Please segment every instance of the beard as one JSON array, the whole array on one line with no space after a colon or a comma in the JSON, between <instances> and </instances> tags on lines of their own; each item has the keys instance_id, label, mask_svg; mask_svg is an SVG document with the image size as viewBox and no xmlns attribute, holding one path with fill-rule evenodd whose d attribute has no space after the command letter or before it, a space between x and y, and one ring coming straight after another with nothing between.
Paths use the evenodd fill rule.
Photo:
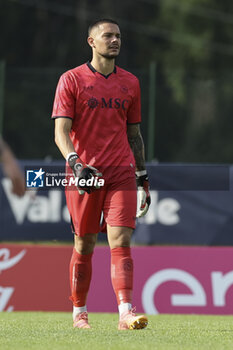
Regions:
<instances>
[{"instance_id":1,"label":"beard","mask_svg":"<svg viewBox=\"0 0 233 350\"><path fill-rule=\"evenodd\" d=\"M117 56L118 58L119 52L115 53L107 54L109 53L103 54L101 54L101 56L108 60L111 60L116 58Z\"/></svg>"}]
</instances>

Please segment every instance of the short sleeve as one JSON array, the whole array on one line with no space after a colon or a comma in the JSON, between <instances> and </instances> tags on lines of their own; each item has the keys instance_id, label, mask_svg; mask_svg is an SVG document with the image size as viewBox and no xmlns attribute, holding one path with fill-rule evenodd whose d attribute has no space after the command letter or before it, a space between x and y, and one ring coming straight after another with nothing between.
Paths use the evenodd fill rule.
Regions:
<instances>
[{"instance_id":1,"label":"short sleeve","mask_svg":"<svg viewBox=\"0 0 233 350\"><path fill-rule=\"evenodd\" d=\"M131 106L130 107L127 114L127 123L129 124L133 124L140 123L141 121L141 98L140 87L138 79L136 79L134 94Z\"/></svg>"},{"instance_id":2,"label":"short sleeve","mask_svg":"<svg viewBox=\"0 0 233 350\"><path fill-rule=\"evenodd\" d=\"M54 119L60 117L65 117L73 119L74 118L75 106L75 92L74 94L75 87L74 83L68 73L64 73L60 78L56 89L55 97L53 106L52 117Z\"/></svg>"}]
</instances>

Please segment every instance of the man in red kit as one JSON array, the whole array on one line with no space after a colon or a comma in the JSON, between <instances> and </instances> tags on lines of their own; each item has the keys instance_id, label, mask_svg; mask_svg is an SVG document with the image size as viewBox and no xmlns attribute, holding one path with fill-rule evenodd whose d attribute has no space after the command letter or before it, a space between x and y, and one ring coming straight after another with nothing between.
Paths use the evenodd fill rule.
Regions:
<instances>
[{"instance_id":1,"label":"man in red kit","mask_svg":"<svg viewBox=\"0 0 233 350\"><path fill-rule=\"evenodd\" d=\"M107 235L111 253L111 279L117 300L119 312L119 320L118 329L141 329L147 326L148 321L146 315L136 315L132 309L133 269L133 262L130 250L130 242L136 218L145 215L150 204L150 199L147 173L145 168L143 140L141 136L139 124L141 120L140 91L138 79L133 75L115 65L115 59L120 52L121 36L118 24L114 20L104 19L92 24L89 28L87 41L91 48L93 56L91 61L66 72L61 77L57 86L52 116L55 120L55 142L66 160L68 166L78 181L76 190L66 190L66 198L74 234L74 247L70 265L71 299L73 303L73 327L78 328L89 328L86 301L91 279L92 269L91 261L100 226L101 212L107 227ZM101 175L104 180L104 186L98 189L96 185L81 184L81 180L98 179ZM137 192L139 205L137 210Z\"/></svg>"}]
</instances>

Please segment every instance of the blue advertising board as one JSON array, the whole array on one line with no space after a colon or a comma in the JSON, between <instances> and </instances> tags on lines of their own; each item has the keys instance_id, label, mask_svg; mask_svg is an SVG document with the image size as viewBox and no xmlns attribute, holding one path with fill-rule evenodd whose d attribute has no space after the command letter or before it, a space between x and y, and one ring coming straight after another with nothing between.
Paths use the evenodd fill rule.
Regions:
<instances>
[{"instance_id":1,"label":"blue advertising board","mask_svg":"<svg viewBox=\"0 0 233 350\"><path fill-rule=\"evenodd\" d=\"M233 245L233 193L231 184L233 177L233 167L228 165L173 164L147 164L150 182L152 203L146 216L138 220L133 236L133 243L138 244L171 244L194 245ZM73 240L70 225L70 220L65 200L64 190L61 185L56 188L47 186L43 188L44 175L48 174L49 168L61 173L60 169L64 168L64 162L54 162L49 164L42 161L21 161L20 164L25 173L28 188L25 195L20 198L11 193L11 181L5 177L0 169L0 241L31 240ZM104 239L104 235L100 235L100 239Z\"/></svg>"}]
</instances>

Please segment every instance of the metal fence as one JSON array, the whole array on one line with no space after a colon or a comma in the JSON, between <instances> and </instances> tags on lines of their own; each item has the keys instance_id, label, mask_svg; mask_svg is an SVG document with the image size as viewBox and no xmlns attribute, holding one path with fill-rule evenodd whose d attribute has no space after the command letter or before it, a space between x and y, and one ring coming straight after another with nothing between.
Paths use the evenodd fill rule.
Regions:
<instances>
[{"instance_id":1,"label":"metal fence","mask_svg":"<svg viewBox=\"0 0 233 350\"><path fill-rule=\"evenodd\" d=\"M141 128L146 148L146 155L147 161L157 160L163 162L232 163L233 153L232 131L233 127L233 105L232 72L221 72L215 77L193 77L191 73L182 83L183 100L179 100L179 91L174 90L168 83L163 70L160 66L156 67L153 63L144 69L127 69L136 75L140 79L142 102L142 123ZM2 96L4 96L4 109L3 134L19 158L24 159L42 159L46 158L61 159L60 154L53 141L53 123L50 119L56 85L60 75L71 67L49 68L35 68L6 66L4 92L2 88ZM169 73L171 80L176 79L177 71L173 70ZM0 104L3 111L3 100Z\"/></svg>"}]
</instances>

